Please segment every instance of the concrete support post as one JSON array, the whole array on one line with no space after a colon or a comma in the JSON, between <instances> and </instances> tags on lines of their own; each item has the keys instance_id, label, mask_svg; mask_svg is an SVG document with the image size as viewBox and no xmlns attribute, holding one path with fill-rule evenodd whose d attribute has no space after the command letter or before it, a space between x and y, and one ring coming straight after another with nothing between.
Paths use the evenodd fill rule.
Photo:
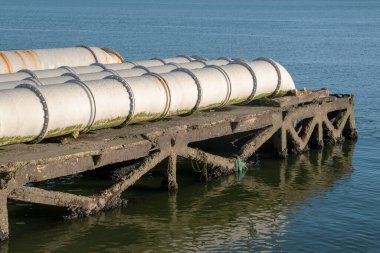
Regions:
<instances>
[{"instance_id":1,"label":"concrete support post","mask_svg":"<svg viewBox=\"0 0 380 253\"><path fill-rule=\"evenodd\" d=\"M281 127L274 135L273 139L274 149L275 155L280 158L283 158L287 157L288 153L287 144L287 132L285 127Z\"/></svg>"},{"instance_id":2,"label":"concrete support post","mask_svg":"<svg viewBox=\"0 0 380 253\"><path fill-rule=\"evenodd\" d=\"M167 166L163 171L163 179L161 184L161 188L169 190L175 190L179 187L178 186L176 179L177 156L175 153L171 153L169 157L168 155L167 162Z\"/></svg>"},{"instance_id":3,"label":"concrete support post","mask_svg":"<svg viewBox=\"0 0 380 253\"><path fill-rule=\"evenodd\" d=\"M351 111L351 113L345 126L342 132L343 136L348 139L353 140L357 140L358 136L358 135L355 122L354 108L352 106Z\"/></svg>"},{"instance_id":4,"label":"concrete support post","mask_svg":"<svg viewBox=\"0 0 380 253\"><path fill-rule=\"evenodd\" d=\"M319 148L322 148L324 146L323 137L323 122L324 121L320 120L317 126L317 144Z\"/></svg>"},{"instance_id":5,"label":"concrete support post","mask_svg":"<svg viewBox=\"0 0 380 253\"><path fill-rule=\"evenodd\" d=\"M310 142L312 147L314 148L318 148L318 149L323 147L324 146L323 135L323 121L321 120L319 120L316 126L315 134L313 134L312 139Z\"/></svg>"}]
</instances>

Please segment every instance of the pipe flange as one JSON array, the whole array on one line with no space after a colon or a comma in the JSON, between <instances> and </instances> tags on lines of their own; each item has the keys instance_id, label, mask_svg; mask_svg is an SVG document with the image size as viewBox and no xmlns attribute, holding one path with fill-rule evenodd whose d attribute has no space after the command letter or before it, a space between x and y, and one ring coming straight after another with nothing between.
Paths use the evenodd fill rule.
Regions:
<instances>
[{"instance_id":1,"label":"pipe flange","mask_svg":"<svg viewBox=\"0 0 380 253\"><path fill-rule=\"evenodd\" d=\"M127 125L132 119L134 115L135 111L135 99L133 91L130 85L125 79L118 75L111 75L104 78L105 79L112 79L117 81L122 84L125 89L126 89L129 96L130 102L130 109L128 114L125 120L119 127L123 127Z\"/></svg>"},{"instance_id":2,"label":"pipe flange","mask_svg":"<svg viewBox=\"0 0 380 253\"><path fill-rule=\"evenodd\" d=\"M254 71L249 64L245 61L238 58L234 58L232 62L227 65L233 64L237 64L242 66L246 68L250 73L252 77L253 81L252 91L250 95L247 99L247 102L246 102L242 104L246 104L253 100L254 96L255 97L257 89L257 78L254 72Z\"/></svg>"},{"instance_id":3,"label":"pipe flange","mask_svg":"<svg viewBox=\"0 0 380 253\"><path fill-rule=\"evenodd\" d=\"M71 77L75 80L81 80L79 76L77 74L73 73L65 73L60 76L66 76Z\"/></svg>"},{"instance_id":4,"label":"pipe flange","mask_svg":"<svg viewBox=\"0 0 380 253\"><path fill-rule=\"evenodd\" d=\"M69 72L66 73L78 74L73 70L74 69L68 66L62 66L57 69L63 69Z\"/></svg>"},{"instance_id":5,"label":"pipe flange","mask_svg":"<svg viewBox=\"0 0 380 253\"><path fill-rule=\"evenodd\" d=\"M191 55L190 57L196 60L204 61L208 61L208 58L197 55Z\"/></svg>"},{"instance_id":6,"label":"pipe flange","mask_svg":"<svg viewBox=\"0 0 380 253\"><path fill-rule=\"evenodd\" d=\"M220 57L216 59L219 60L225 60L229 62L230 63L234 60L228 57Z\"/></svg>"},{"instance_id":7,"label":"pipe flange","mask_svg":"<svg viewBox=\"0 0 380 253\"><path fill-rule=\"evenodd\" d=\"M107 48L103 47L105 48L100 48L106 52L106 53L115 55L118 59L119 57L119 60L123 63L125 62L124 58L121 56L122 55L113 49L111 48Z\"/></svg>"},{"instance_id":8,"label":"pipe flange","mask_svg":"<svg viewBox=\"0 0 380 253\"><path fill-rule=\"evenodd\" d=\"M152 58L151 60L158 60L159 61L165 65L168 63L163 59L158 57L154 57L156 58Z\"/></svg>"},{"instance_id":9,"label":"pipe flange","mask_svg":"<svg viewBox=\"0 0 380 253\"><path fill-rule=\"evenodd\" d=\"M32 77L28 77L22 80L25 81L29 81L33 83L33 85L39 86L43 86L43 83L38 79L36 79Z\"/></svg>"},{"instance_id":10,"label":"pipe flange","mask_svg":"<svg viewBox=\"0 0 380 253\"><path fill-rule=\"evenodd\" d=\"M31 90L39 99L43 107L44 117L43 127L42 128L38 136L31 142L33 143L37 143L43 140L45 137L47 133L49 122L49 112L46 98L38 87L34 85L26 83L24 83L14 87L17 88L23 88Z\"/></svg>"},{"instance_id":11,"label":"pipe flange","mask_svg":"<svg viewBox=\"0 0 380 253\"><path fill-rule=\"evenodd\" d=\"M165 65L170 65L176 67L177 68L181 68L181 66L179 64L172 62L169 63Z\"/></svg>"},{"instance_id":12,"label":"pipe flange","mask_svg":"<svg viewBox=\"0 0 380 253\"><path fill-rule=\"evenodd\" d=\"M165 118L168 114L171 106L171 95L169 86L167 82L160 74L154 72L150 72L143 75L144 76L152 76L158 79L162 85L165 91L167 99L166 101L165 108L163 112L160 116L159 119Z\"/></svg>"},{"instance_id":13,"label":"pipe flange","mask_svg":"<svg viewBox=\"0 0 380 253\"><path fill-rule=\"evenodd\" d=\"M35 79L39 79L37 75L31 70L27 69L22 69L17 72L19 73L25 73L29 75L31 77Z\"/></svg>"},{"instance_id":14,"label":"pipe flange","mask_svg":"<svg viewBox=\"0 0 380 253\"><path fill-rule=\"evenodd\" d=\"M215 65L208 65L203 68L213 68L217 70L222 73L226 80L227 84L227 94L225 99L221 104L219 107L223 107L224 106L229 102L231 95L232 90L232 86L231 81L227 73L224 69L219 66Z\"/></svg>"},{"instance_id":15,"label":"pipe flange","mask_svg":"<svg viewBox=\"0 0 380 253\"><path fill-rule=\"evenodd\" d=\"M270 98L275 97L278 93L281 87L282 82L281 73L281 72L276 62L269 58L263 57L261 57L254 60L255 61L265 61L271 64L274 68L276 72L278 77L278 82L275 91L269 96Z\"/></svg>"},{"instance_id":16,"label":"pipe flange","mask_svg":"<svg viewBox=\"0 0 380 253\"><path fill-rule=\"evenodd\" d=\"M135 66L136 66L140 65L132 61L127 60L129 61L124 61L124 63L129 63Z\"/></svg>"},{"instance_id":17,"label":"pipe flange","mask_svg":"<svg viewBox=\"0 0 380 253\"><path fill-rule=\"evenodd\" d=\"M194 61L194 59L187 55L178 55L175 57L179 57L184 58L188 60L190 63L193 59Z\"/></svg>"},{"instance_id":18,"label":"pipe flange","mask_svg":"<svg viewBox=\"0 0 380 253\"><path fill-rule=\"evenodd\" d=\"M108 69L104 64L97 62L95 63L90 64L90 66L97 66L103 69L104 70L108 70Z\"/></svg>"},{"instance_id":19,"label":"pipe flange","mask_svg":"<svg viewBox=\"0 0 380 253\"><path fill-rule=\"evenodd\" d=\"M190 61L193 62L198 62L204 65L205 66L207 66L207 63L205 61L198 59Z\"/></svg>"},{"instance_id":20,"label":"pipe flange","mask_svg":"<svg viewBox=\"0 0 380 253\"><path fill-rule=\"evenodd\" d=\"M99 62L97 57L95 53L89 46L83 45L79 45L75 47L80 47L86 49L91 53L94 58L95 62L97 63Z\"/></svg>"},{"instance_id":21,"label":"pipe flange","mask_svg":"<svg viewBox=\"0 0 380 253\"><path fill-rule=\"evenodd\" d=\"M96 105L94 96L91 90L90 89L83 81L74 79L66 82L64 83L73 83L79 85L86 93L89 99L91 110L91 112L89 120L86 127L81 131L81 133L85 133L89 131L93 125L95 121L96 113Z\"/></svg>"},{"instance_id":22,"label":"pipe flange","mask_svg":"<svg viewBox=\"0 0 380 253\"><path fill-rule=\"evenodd\" d=\"M102 72L107 72L111 74L111 75L120 76L120 74L115 70L111 69L107 69Z\"/></svg>"},{"instance_id":23,"label":"pipe flange","mask_svg":"<svg viewBox=\"0 0 380 253\"><path fill-rule=\"evenodd\" d=\"M141 69L145 71L146 73L150 73L152 71L148 70L150 69L142 65L136 65L131 69Z\"/></svg>"},{"instance_id":24,"label":"pipe flange","mask_svg":"<svg viewBox=\"0 0 380 253\"><path fill-rule=\"evenodd\" d=\"M197 86L198 95L197 96L197 100L195 105L188 114L191 114L197 111L198 110L202 99L203 93L201 84L199 80L195 74L190 70L186 68L178 68L170 72L177 72L175 71L182 72L183 72L189 75L193 79Z\"/></svg>"}]
</instances>

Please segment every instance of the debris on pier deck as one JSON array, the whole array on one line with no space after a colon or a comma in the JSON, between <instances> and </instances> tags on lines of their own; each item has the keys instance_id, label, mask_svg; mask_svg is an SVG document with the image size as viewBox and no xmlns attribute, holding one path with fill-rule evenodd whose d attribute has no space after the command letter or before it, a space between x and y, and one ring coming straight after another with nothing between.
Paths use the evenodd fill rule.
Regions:
<instances>
[{"instance_id":1,"label":"debris on pier deck","mask_svg":"<svg viewBox=\"0 0 380 253\"><path fill-rule=\"evenodd\" d=\"M266 144L270 144L274 155L280 157L284 157L291 153L305 152L309 147L321 148L324 144L334 144L346 138L353 139L357 137L355 124L353 95L330 95L326 89L277 98L267 98L254 101L249 104L228 106L218 110L198 112L186 117L174 116L164 120L132 125L122 128L91 131L77 138L67 137L56 139L48 139L38 144L17 144L0 147L0 239L5 239L9 237L7 202L8 198L23 201L65 207L72 211L74 217L90 215L99 211L123 204L120 195L159 163L166 160L167 165L163 180L163 187L173 190L178 187L176 177L176 161L179 156L207 165L204 172L206 178L228 174L237 172L237 160L246 161L255 154ZM134 170L120 178L115 184L96 195L82 196L61 192L49 191L25 185L29 183L43 181L96 169L108 165L142 158ZM238 148L228 156L220 156L197 145L210 140L230 141L232 136L239 143Z\"/></svg>"}]
</instances>

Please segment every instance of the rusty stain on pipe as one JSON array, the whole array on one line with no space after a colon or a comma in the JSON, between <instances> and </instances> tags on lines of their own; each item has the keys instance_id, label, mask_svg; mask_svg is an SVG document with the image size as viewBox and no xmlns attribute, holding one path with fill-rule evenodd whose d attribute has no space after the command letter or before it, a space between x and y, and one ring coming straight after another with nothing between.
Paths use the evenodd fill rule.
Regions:
<instances>
[{"instance_id":1,"label":"rusty stain on pipe","mask_svg":"<svg viewBox=\"0 0 380 253\"><path fill-rule=\"evenodd\" d=\"M14 73L22 69L28 69L32 71L58 68L62 66L76 67L79 66L87 66L93 63L98 62L102 64L115 64L124 62L124 60L119 53L111 49L103 49L98 47L82 46L67 48L37 49L0 51L1 55L0 60L0 74Z\"/></svg>"},{"instance_id":2,"label":"rusty stain on pipe","mask_svg":"<svg viewBox=\"0 0 380 253\"><path fill-rule=\"evenodd\" d=\"M19 58L22 63L23 67L26 68L27 66L25 61L22 55L17 51L12 51L12 53L13 53Z\"/></svg>"},{"instance_id":3,"label":"rusty stain on pipe","mask_svg":"<svg viewBox=\"0 0 380 253\"><path fill-rule=\"evenodd\" d=\"M104 47L100 49L104 50L107 53L111 55L116 56L120 62L120 63L124 63L125 61L123 57L122 58L121 54L114 50L110 48L106 48Z\"/></svg>"},{"instance_id":4,"label":"rusty stain on pipe","mask_svg":"<svg viewBox=\"0 0 380 253\"><path fill-rule=\"evenodd\" d=\"M33 65L34 68L38 68L39 66L36 61L34 54L32 54L30 50L23 50L22 52L26 55L29 60Z\"/></svg>"},{"instance_id":5,"label":"rusty stain on pipe","mask_svg":"<svg viewBox=\"0 0 380 253\"><path fill-rule=\"evenodd\" d=\"M104 51L102 51L102 53L105 57L105 61L107 61L104 63L109 64L109 60L108 53L107 53Z\"/></svg>"},{"instance_id":6,"label":"rusty stain on pipe","mask_svg":"<svg viewBox=\"0 0 380 253\"><path fill-rule=\"evenodd\" d=\"M8 71L8 73L14 72L12 70L12 66L9 61L8 57L3 53L0 53L0 57L2 58L6 68L6 71Z\"/></svg>"},{"instance_id":7,"label":"rusty stain on pipe","mask_svg":"<svg viewBox=\"0 0 380 253\"><path fill-rule=\"evenodd\" d=\"M37 62L37 66L42 66L42 64L39 57L38 56L33 50L28 50L33 57L33 59L35 59L36 64Z\"/></svg>"}]
</instances>

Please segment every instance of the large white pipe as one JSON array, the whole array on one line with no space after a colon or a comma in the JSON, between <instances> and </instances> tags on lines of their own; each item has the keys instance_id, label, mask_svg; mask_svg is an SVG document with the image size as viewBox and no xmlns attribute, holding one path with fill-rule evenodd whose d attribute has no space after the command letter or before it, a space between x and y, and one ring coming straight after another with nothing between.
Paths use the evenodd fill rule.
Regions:
<instances>
[{"instance_id":1,"label":"large white pipe","mask_svg":"<svg viewBox=\"0 0 380 253\"><path fill-rule=\"evenodd\" d=\"M128 61L121 63L106 64L100 63L93 63L88 66L82 66L72 67L60 65L58 68L41 70L34 71L30 69L22 69L15 73L5 74L0 74L0 87L2 83L22 80L28 78L32 78L37 79L55 77L63 75L68 73L77 75L91 73L95 73L103 71L105 69L111 70L115 70L130 69L136 66L152 67L153 66L161 66L170 63L178 63L178 64L190 62L196 60L192 58L187 56L176 56L178 57L166 58L158 58L147 60L132 61Z\"/></svg>"},{"instance_id":2,"label":"large white pipe","mask_svg":"<svg viewBox=\"0 0 380 253\"><path fill-rule=\"evenodd\" d=\"M122 77L128 77L139 76L149 72L162 73L166 73L181 67L191 69L201 68L207 65L225 65L229 63L229 60L221 60L199 61L195 61L183 63L176 63L172 62L165 65L149 67L142 65L136 65L131 68L121 69L117 70L113 70L112 67L117 66L124 64L114 64L114 66L105 65L103 66L104 70L100 72L89 73L83 74L65 73L61 76L44 78L27 78L23 80L18 81L4 82L0 82L0 90L5 89L10 89L15 87L18 85L26 82L38 85L48 85L55 84L64 83L70 80L75 79L82 81L86 81L102 79L112 74L121 76Z\"/></svg>"},{"instance_id":3,"label":"large white pipe","mask_svg":"<svg viewBox=\"0 0 380 253\"><path fill-rule=\"evenodd\" d=\"M85 66L94 63L110 64L115 63L120 63L124 61L120 54L110 49L84 46L79 46L71 48L36 49L25 50L0 51L0 74L5 73L13 73L23 69L36 70L53 69L62 66Z\"/></svg>"},{"instance_id":4,"label":"large white pipe","mask_svg":"<svg viewBox=\"0 0 380 253\"><path fill-rule=\"evenodd\" d=\"M75 80L68 83L42 86L36 86L28 84L21 85L14 89L0 91L0 145L24 142L39 141L45 138L71 134L75 135L90 130L111 127L121 126L132 123L163 118L168 116L185 114L204 109L218 108L227 105L249 101L262 96L274 96L288 92L296 88L290 75L280 64L268 59L259 59L251 62L238 61L224 66L210 66L200 69L192 70L181 68L165 74L148 73L138 77L123 78L119 76L109 76L104 79L85 82Z\"/></svg>"}]
</instances>

